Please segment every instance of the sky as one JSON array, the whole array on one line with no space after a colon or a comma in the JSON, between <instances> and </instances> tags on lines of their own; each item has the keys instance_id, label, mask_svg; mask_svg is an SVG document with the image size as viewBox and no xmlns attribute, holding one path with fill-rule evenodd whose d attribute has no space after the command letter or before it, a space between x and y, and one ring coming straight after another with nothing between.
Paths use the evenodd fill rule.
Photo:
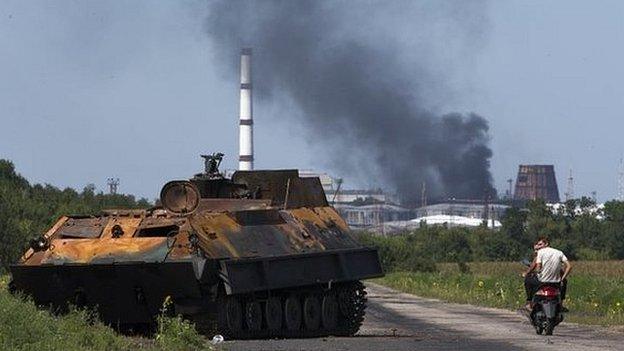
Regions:
<instances>
[{"instance_id":1,"label":"sky","mask_svg":"<svg viewBox=\"0 0 624 351\"><path fill-rule=\"evenodd\" d=\"M0 7L0 157L12 160L19 172L33 182L80 189L91 183L105 192L107 177L120 178L120 191L154 199L167 179L186 179L203 168L199 154L220 151L226 153L225 168L235 168L238 149L238 76L218 63L214 45L205 27L210 8L202 1L3 1ZM364 1L344 24L356 33L362 20L372 22L364 36L380 33L395 39L402 61L408 63L425 40L432 59L426 82L435 92L439 75L446 94L434 94L429 106L438 112L476 112L490 122L493 178L500 194L505 192L507 178L514 178L519 164L554 164L562 198L570 169L573 175L575 195L587 195L596 190L599 201L617 196L618 164L624 153L621 135L624 130L624 1L604 1L598 6L586 1L483 1L483 12L470 39L436 19L439 1L408 2ZM270 100L254 101L256 168L309 168L332 173L325 161L322 136L310 136L290 113L296 113L296 106ZM413 21L416 11L432 14L426 36ZM363 181L353 179L351 186L376 186L375 180ZM442 14L452 14L453 2L448 1Z\"/></svg>"}]
</instances>

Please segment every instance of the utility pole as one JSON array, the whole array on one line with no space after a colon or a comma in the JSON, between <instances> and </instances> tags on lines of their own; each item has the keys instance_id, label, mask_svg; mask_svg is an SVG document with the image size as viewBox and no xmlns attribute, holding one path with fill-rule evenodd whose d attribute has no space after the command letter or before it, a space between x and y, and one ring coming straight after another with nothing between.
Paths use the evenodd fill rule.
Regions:
<instances>
[{"instance_id":1,"label":"utility pole","mask_svg":"<svg viewBox=\"0 0 624 351\"><path fill-rule=\"evenodd\" d=\"M109 187L109 192L112 196L113 195L117 194L118 187L119 183L120 183L119 178L108 178L107 181L107 183Z\"/></svg>"},{"instance_id":2,"label":"utility pole","mask_svg":"<svg viewBox=\"0 0 624 351\"><path fill-rule=\"evenodd\" d=\"M427 216L427 212L426 208L427 204L426 183L426 182L423 182L422 184L421 197L421 208L424 213L423 214L421 217L424 216L426 217Z\"/></svg>"},{"instance_id":3,"label":"utility pole","mask_svg":"<svg viewBox=\"0 0 624 351\"><path fill-rule=\"evenodd\" d=\"M343 179L341 178L336 178L335 181L337 185L336 189L333 195L331 203L332 207L335 203L336 199L339 195L343 181ZM333 184L332 185L333 187Z\"/></svg>"},{"instance_id":4,"label":"utility pole","mask_svg":"<svg viewBox=\"0 0 624 351\"><path fill-rule=\"evenodd\" d=\"M486 190L484 194L484 205L483 220L487 228L490 217L490 212L489 214L490 208L490 201L491 199L488 191Z\"/></svg>"},{"instance_id":5,"label":"utility pole","mask_svg":"<svg viewBox=\"0 0 624 351\"><path fill-rule=\"evenodd\" d=\"M621 157L618 172L618 187L617 200L620 201L624 201L624 161Z\"/></svg>"}]
</instances>

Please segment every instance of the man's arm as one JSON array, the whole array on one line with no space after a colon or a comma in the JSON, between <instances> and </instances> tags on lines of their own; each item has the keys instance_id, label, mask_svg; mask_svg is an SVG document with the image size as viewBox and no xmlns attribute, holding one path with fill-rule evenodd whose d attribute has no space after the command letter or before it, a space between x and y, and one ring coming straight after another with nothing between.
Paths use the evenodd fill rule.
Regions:
<instances>
[{"instance_id":1,"label":"man's arm","mask_svg":"<svg viewBox=\"0 0 624 351\"><path fill-rule=\"evenodd\" d=\"M539 270L538 266L539 264L537 261L537 257L535 257L529 266L528 269L523 275L525 277L534 271Z\"/></svg>"},{"instance_id":2,"label":"man's arm","mask_svg":"<svg viewBox=\"0 0 624 351\"><path fill-rule=\"evenodd\" d=\"M563 262L565 266L564 269L564 271L561 278L562 280L566 279L570 272L572 268L572 266L568 259L567 260Z\"/></svg>"},{"instance_id":3,"label":"man's arm","mask_svg":"<svg viewBox=\"0 0 624 351\"><path fill-rule=\"evenodd\" d=\"M537 251L537 252L533 260L533 261L524 275L525 276L526 276L531 273L536 271L540 271L541 269L541 265L542 259L540 251Z\"/></svg>"}]
</instances>

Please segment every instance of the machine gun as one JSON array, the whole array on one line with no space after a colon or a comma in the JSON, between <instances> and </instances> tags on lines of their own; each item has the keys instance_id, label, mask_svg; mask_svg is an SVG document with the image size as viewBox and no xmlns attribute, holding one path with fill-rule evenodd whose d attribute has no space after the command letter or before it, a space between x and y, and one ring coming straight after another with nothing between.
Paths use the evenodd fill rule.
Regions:
<instances>
[{"instance_id":1,"label":"machine gun","mask_svg":"<svg viewBox=\"0 0 624 351\"><path fill-rule=\"evenodd\" d=\"M219 152L215 152L210 155L200 155L204 160L205 169L205 173L210 179L214 179L223 178L223 175L219 171L219 166L222 161L224 154Z\"/></svg>"}]
</instances>

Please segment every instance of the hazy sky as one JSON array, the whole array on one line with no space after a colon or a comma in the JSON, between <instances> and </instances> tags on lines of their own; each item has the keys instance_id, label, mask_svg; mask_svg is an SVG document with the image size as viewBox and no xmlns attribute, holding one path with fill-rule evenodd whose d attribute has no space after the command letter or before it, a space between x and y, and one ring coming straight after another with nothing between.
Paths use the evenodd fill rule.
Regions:
<instances>
[{"instance_id":1,"label":"hazy sky","mask_svg":"<svg viewBox=\"0 0 624 351\"><path fill-rule=\"evenodd\" d=\"M238 76L216 64L210 37L205 33L209 7L202 1L1 1L0 10L0 158L12 159L20 173L32 181L79 188L93 182L99 190L106 190L106 177L120 177L120 191L154 199L165 180L190 177L203 167L198 154L221 150L226 154L225 167L235 168L238 144ZM576 195L597 191L600 200L616 197L618 163L623 154L624 114L624 2L550 1L493 1L485 4L476 37L458 44L457 28L447 28L432 15L428 50L432 50L431 75L439 74L450 89L449 95L430 102L438 112L475 112L490 120L493 152L492 169L496 185L503 194L507 178L514 177L519 163L555 163L562 197L569 169L573 169ZM255 160L258 168L292 167L324 170L322 135L313 141L288 115L294 107L276 103L255 103ZM412 20L414 11L433 11L440 7L438 1L394 3L367 1L344 24L357 31L357 23L371 19L369 30L394 37L403 49L400 53L407 63L423 37ZM454 15L451 1L441 13Z\"/></svg>"}]
</instances>

